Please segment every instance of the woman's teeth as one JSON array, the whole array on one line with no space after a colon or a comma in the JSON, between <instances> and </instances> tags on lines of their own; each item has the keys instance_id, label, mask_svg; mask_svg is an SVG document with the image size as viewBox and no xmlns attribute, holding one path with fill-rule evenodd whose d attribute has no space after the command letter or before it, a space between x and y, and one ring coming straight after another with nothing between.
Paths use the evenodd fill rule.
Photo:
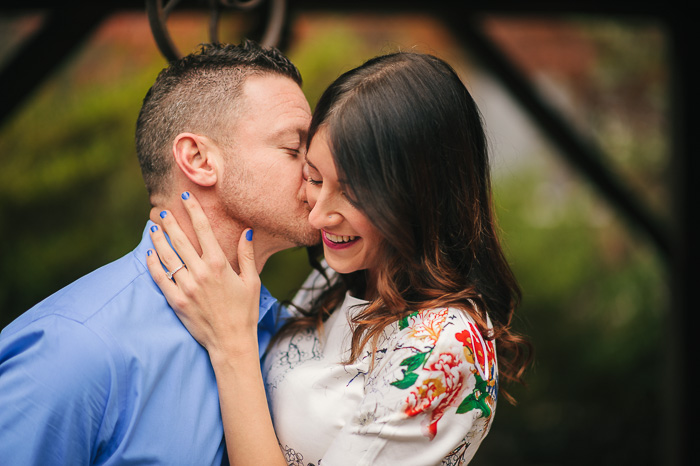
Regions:
<instances>
[{"instance_id":1,"label":"woman's teeth","mask_svg":"<svg viewBox=\"0 0 700 466\"><path fill-rule=\"evenodd\" d=\"M327 239L335 243L345 243L353 240L356 239L356 236L342 236L330 234L326 232L325 231L325 235Z\"/></svg>"}]
</instances>

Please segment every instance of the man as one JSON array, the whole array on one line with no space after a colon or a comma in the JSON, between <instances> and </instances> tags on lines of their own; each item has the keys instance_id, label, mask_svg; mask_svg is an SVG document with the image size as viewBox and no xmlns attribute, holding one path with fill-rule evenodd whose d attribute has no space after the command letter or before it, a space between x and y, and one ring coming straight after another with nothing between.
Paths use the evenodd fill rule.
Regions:
<instances>
[{"instance_id":1,"label":"man","mask_svg":"<svg viewBox=\"0 0 700 466\"><path fill-rule=\"evenodd\" d=\"M147 251L153 247L147 231L158 226L149 221L140 244L133 252L62 289L19 317L0 334L0 463L9 465L56 464L143 464L192 465L221 464L224 447L215 378L206 352L186 331L151 278L146 266ZM249 41L239 46L210 45L163 70L145 98L137 123L136 140L138 157L154 211L169 210L180 222L193 244L198 242L179 198L184 191L196 194L226 255L235 269L238 239L245 228L254 227L258 268L275 252L294 246L316 244L319 234L308 225L308 210L302 199L302 152L311 115L309 106L300 88L301 79L297 69L277 51L265 49ZM261 292L259 334L261 352L266 347L275 327L275 301L264 288Z\"/></svg>"}]
</instances>

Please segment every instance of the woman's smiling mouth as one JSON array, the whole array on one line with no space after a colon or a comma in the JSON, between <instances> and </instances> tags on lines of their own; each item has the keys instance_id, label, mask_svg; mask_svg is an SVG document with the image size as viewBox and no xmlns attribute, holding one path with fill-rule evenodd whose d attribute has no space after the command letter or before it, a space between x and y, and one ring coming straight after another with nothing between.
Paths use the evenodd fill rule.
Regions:
<instances>
[{"instance_id":1,"label":"woman's smiling mouth","mask_svg":"<svg viewBox=\"0 0 700 466\"><path fill-rule=\"evenodd\" d=\"M352 245L361 238L357 236L338 235L334 235L324 230L322 232L322 238L325 245L332 249L341 249L346 248Z\"/></svg>"}]
</instances>

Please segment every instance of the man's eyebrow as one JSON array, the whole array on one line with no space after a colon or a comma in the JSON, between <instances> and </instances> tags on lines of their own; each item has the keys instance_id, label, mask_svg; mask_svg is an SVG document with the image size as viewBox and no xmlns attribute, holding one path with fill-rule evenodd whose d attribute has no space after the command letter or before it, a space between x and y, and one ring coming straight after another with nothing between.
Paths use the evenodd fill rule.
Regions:
<instances>
[{"instance_id":1,"label":"man's eyebrow","mask_svg":"<svg viewBox=\"0 0 700 466\"><path fill-rule=\"evenodd\" d=\"M270 139L276 140L282 139L288 137L298 137L300 142L302 143L306 140L307 130L305 129L288 127L277 130L270 134Z\"/></svg>"}]
</instances>

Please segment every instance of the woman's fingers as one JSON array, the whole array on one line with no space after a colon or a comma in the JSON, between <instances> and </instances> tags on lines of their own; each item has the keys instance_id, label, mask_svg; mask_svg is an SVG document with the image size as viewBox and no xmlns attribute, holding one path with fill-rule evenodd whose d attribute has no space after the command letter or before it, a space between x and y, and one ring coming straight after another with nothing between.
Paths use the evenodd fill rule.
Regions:
<instances>
[{"instance_id":1,"label":"woman's fingers","mask_svg":"<svg viewBox=\"0 0 700 466\"><path fill-rule=\"evenodd\" d=\"M169 237L175 251L188 267L192 266L197 268L199 255L187 236L181 228L177 220L169 211L163 209L160 214L162 226ZM159 254L162 252L158 249Z\"/></svg>"},{"instance_id":2,"label":"woman's fingers","mask_svg":"<svg viewBox=\"0 0 700 466\"><path fill-rule=\"evenodd\" d=\"M167 277L166 272L163 268L159 257L154 250L149 250L146 261L147 261L147 266L152 277L163 293L168 301L170 302L177 292L177 285Z\"/></svg>"},{"instance_id":3,"label":"woman's fingers","mask_svg":"<svg viewBox=\"0 0 700 466\"><path fill-rule=\"evenodd\" d=\"M208 219L194 195L188 192L184 192L181 197L184 205L188 213L202 250L202 255L218 257L223 257L224 254L212 230L211 225Z\"/></svg>"},{"instance_id":4,"label":"woman's fingers","mask_svg":"<svg viewBox=\"0 0 700 466\"><path fill-rule=\"evenodd\" d=\"M167 270L162 273L167 274L167 272L172 273L182 265L183 261L173 249L168 242L162 229L157 225L153 225L150 230L150 234L158 257Z\"/></svg>"},{"instance_id":5,"label":"woman's fingers","mask_svg":"<svg viewBox=\"0 0 700 466\"><path fill-rule=\"evenodd\" d=\"M247 284L249 284L258 289L260 285L260 280L255 259L253 240L253 229L246 229L242 234L238 246L238 259L241 279Z\"/></svg>"}]
</instances>

